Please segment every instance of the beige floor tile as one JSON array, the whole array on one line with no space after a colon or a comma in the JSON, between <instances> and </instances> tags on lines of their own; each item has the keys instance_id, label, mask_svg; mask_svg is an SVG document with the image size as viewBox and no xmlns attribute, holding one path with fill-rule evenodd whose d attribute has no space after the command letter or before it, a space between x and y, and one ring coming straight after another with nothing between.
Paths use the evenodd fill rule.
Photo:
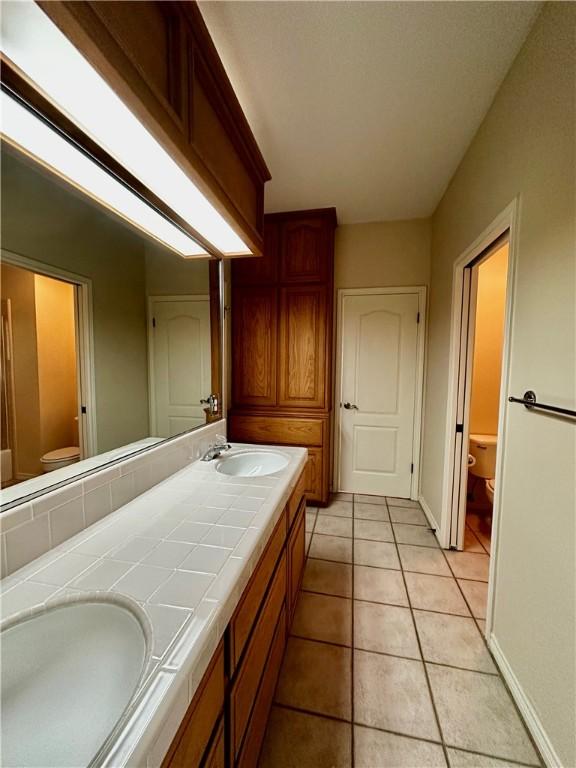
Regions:
<instances>
[{"instance_id":1,"label":"beige floor tile","mask_svg":"<svg viewBox=\"0 0 576 768\"><path fill-rule=\"evenodd\" d=\"M326 515L351 518L353 515L353 507L352 502L344 501L335 501L324 507L320 507L318 510L320 516Z\"/></svg>"},{"instance_id":2,"label":"beige floor tile","mask_svg":"<svg viewBox=\"0 0 576 768\"><path fill-rule=\"evenodd\" d=\"M484 637L486 633L486 621L482 619L477 619L477 622L480 629L483 635Z\"/></svg>"},{"instance_id":3,"label":"beige floor tile","mask_svg":"<svg viewBox=\"0 0 576 768\"><path fill-rule=\"evenodd\" d=\"M460 667L483 672L498 673L474 620L470 618L451 616L428 612L416 611L414 612L423 655L425 660L437 663Z\"/></svg>"},{"instance_id":4,"label":"beige floor tile","mask_svg":"<svg viewBox=\"0 0 576 768\"><path fill-rule=\"evenodd\" d=\"M470 615L466 604L454 579L436 576L414 573L404 573L411 603L414 608L468 616Z\"/></svg>"},{"instance_id":5,"label":"beige floor tile","mask_svg":"<svg viewBox=\"0 0 576 768\"><path fill-rule=\"evenodd\" d=\"M358 601L354 602L354 647L365 650L419 659L421 658L411 613L408 608Z\"/></svg>"},{"instance_id":6,"label":"beige floor tile","mask_svg":"<svg viewBox=\"0 0 576 768\"><path fill-rule=\"evenodd\" d=\"M518 763L512 763L492 757L458 750L450 748L447 750L451 768L519 768Z\"/></svg>"},{"instance_id":7,"label":"beige floor tile","mask_svg":"<svg viewBox=\"0 0 576 768\"><path fill-rule=\"evenodd\" d=\"M332 501L344 501L353 502L353 494L344 492L336 492L331 494L330 499Z\"/></svg>"},{"instance_id":8,"label":"beige floor tile","mask_svg":"<svg viewBox=\"0 0 576 768\"><path fill-rule=\"evenodd\" d=\"M351 714L351 650L348 648L295 638L289 638L275 697L276 702L318 713L349 719Z\"/></svg>"},{"instance_id":9,"label":"beige floor tile","mask_svg":"<svg viewBox=\"0 0 576 768\"><path fill-rule=\"evenodd\" d=\"M307 532L311 532L313 529L316 521L317 513L307 510L305 517L305 528Z\"/></svg>"},{"instance_id":10,"label":"beige floor tile","mask_svg":"<svg viewBox=\"0 0 576 768\"><path fill-rule=\"evenodd\" d=\"M367 494L354 494L354 502L367 503L386 506L386 497L382 496Z\"/></svg>"},{"instance_id":11,"label":"beige floor tile","mask_svg":"<svg viewBox=\"0 0 576 768\"><path fill-rule=\"evenodd\" d=\"M335 536L352 537L352 518L347 518L328 515L319 515L316 522L315 532L322 534Z\"/></svg>"},{"instance_id":12,"label":"beige floor tile","mask_svg":"<svg viewBox=\"0 0 576 768\"><path fill-rule=\"evenodd\" d=\"M487 535L480 531L479 530L476 534L480 542L489 555L491 551L491 536Z\"/></svg>"},{"instance_id":13,"label":"beige floor tile","mask_svg":"<svg viewBox=\"0 0 576 768\"><path fill-rule=\"evenodd\" d=\"M387 501L388 505L399 507L410 507L414 508L421 509L419 502L409 499L400 498L394 497L387 497Z\"/></svg>"},{"instance_id":14,"label":"beige floor tile","mask_svg":"<svg viewBox=\"0 0 576 768\"><path fill-rule=\"evenodd\" d=\"M434 533L428 528L424 526L402 524L394 522L393 526L397 542L400 543L431 547L439 547L438 542Z\"/></svg>"},{"instance_id":15,"label":"beige floor tile","mask_svg":"<svg viewBox=\"0 0 576 768\"><path fill-rule=\"evenodd\" d=\"M397 554L395 545L391 543L358 540L354 542L354 564L363 565L385 568L400 569L400 565Z\"/></svg>"},{"instance_id":16,"label":"beige floor tile","mask_svg":"<svg viewBox=\"0 0 576 768\"><path fill-rule=\"evenodd\" d=\"M446 763L441 745L376 730L360 726L355 726L354 731L355 768L446 768Z\"/></svg>"},{"instance_id":17,"label":"beige floor tile","mask_svg":"<svg viewBox=\"0 0 576 768\"><path fill-rule=\"evenodd\" d=\"M439 736L425 675L423 664L418 661L387 656L361 651L355 651L354 672L355 723L379 728L417 737L437 740Z\"/></svg>"},{"instance_id":18,"label":"beige floor tile","mask_svg":"<svg viewBox=\"0 0 576 768\"><path fill-rule=\"evenodd\" d=\"M306 532L305 535L305 549L307 553L309 553L308 552L312 537L311 533Z\"/></svg>"},{"instance_id":19,"label":"beige floor tile","mask_svg":"<svg viewBox=\"0 0 576 768\"><path fill-rule=\"evenodd\" d=\"M360 600L365 600L404 606L408 606L408 600L403 578L401 571L354 565L354 598Z\"/></svg>"},{"instance_id":20,"label":"beige floor tile","mask_svg":"<svg viewBox=\"0 0 576 768\"><path fill-rule=\"evenodd\" d=\"M292 635L350 646L352 634L352 603L350 599L326 595L319 595L302 591L299 596L291 629Z\"/></svg>"},{"instance_id":21,"label":"beige floor tile","mask_svg":"<svg viewBox=\"0 0 576 768\"><path fill-rule=\"evenodd\" d=\"M428 522L423 512L420 508L412 507L403 507L389 506L390 517L393 522L409 524L423 525L427 526Z\"/></svg>"},{"instance_id":22,"label":"beige floor tile","mask_svg":"<svg viewBox=\"0 0 576 768\"><path fill-rule=\"evenodd\" d=\"M355 502L354 505L354 515L355 519L373 520L382 521L389 521L389 517L388 508L384 505Z\"/></svg>"},{"instance_id":23,"label":"beige floor tile","mask_svg":"<svg viewBox=\"0 0 576 768\"><path fill-rule=\"evenodd\" d=\"M466 525L465 531L464 546L464 551L469 552L475 552L484 553L485 550L473 530Z\"/></svg>"},{"instance_id":24,"label":"beige floor tile","mask_svg":"<svg viewBox=\"0 0 576 768\"><path fill-rule=\"evenodd\" d=\"M349 768L351 764L351 725L321 717L298 712L274 706L271 712L259 762L259 768Z\"/></svg>"},{"instance_id":25,"label":"beige floor tile","mask_svg":"<svg viewBox=\"0 0 576 768\"><path fill-rule=\"evenodd\" d=\"M439 548L433 548L410 545L399 544L398 548L400 555L400 559L404 570L443 576L452 576L443 554Z\"/></svg>"},{"instance_id":26,"label":"beige floor tile","mask_svg":"<svg viewBox=\"0 0 576 768\"><path fill-rule=\"evenodd\" d=\"M507 691L499 677L445 667L428 665L428 671L435 702L446 744L458 748L480 751L500 758L529 763L538 763L536 754Z\"/></svg>"},{"instance_id":27,"label":"beige floor tile","mask_svg":"<svg viewBox=\"0 0 576 768\"><path fill-rule=\"evenodd\" d=\"M331 562L309 558L305 567L303 579L303 589L326 594L347 597L351 597L352 593L352 566L347 564Z\"/></svg>"},{"instance_id":28,"label":"beige floor tile","mask_svg":"<svg viewBox=\"0 0 576 768\"><path fill-rule=\"evenodd\" d=\"M310 557L341 562L352 563L352 540L341 537L314 534L312 540L309 552Z\"/></svg>"},{"instance_id":29,"label":"beige floor tile","mask_svg":"<svg viewBox=\"0 0 576 768\"><path fill-rule=\"evenodd\" d=\"M393 542L394 538L392 532L392 526L387 522L376 521L372 520L356 519L354 522L354 539L364 539L389 542Z\"/></svg>"},{"instance_id":30,"label":"beige floor tile","mask_svg":"<svg viewBox=\"0 0 576 768\"><path fill-rule=\"evenodd\" d=\"M474 616L480 619L486 619L488 583L483 582L469 581L458 579L458 582Z\"/></svg>"},{"instance_id":31,"label":"beige floor tile","mask_svg":"<svg viewBox=\"0 0 576 768\"><path fill-rule=\"evenodd\" d=\"M446 555L455 577L460 578L481 581L488 581L489 563L490 559L488 555L476 553L456 551L446 551Z\"/></svg>"}]
</instances>

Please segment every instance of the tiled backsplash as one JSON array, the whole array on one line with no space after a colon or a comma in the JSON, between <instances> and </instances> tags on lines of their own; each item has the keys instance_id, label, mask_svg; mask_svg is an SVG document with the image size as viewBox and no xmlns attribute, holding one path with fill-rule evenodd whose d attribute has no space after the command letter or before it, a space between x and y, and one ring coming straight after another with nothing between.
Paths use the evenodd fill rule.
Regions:
<instances>
[{"instance_id":1,"label":"tiled backsplash","mask_svg":"<svg viewBox=\"0 0 576 768\"><path fill-rule=\"evenodd\" d=\"M114 466L96 472L88 477L43 495L32 501L13 508L0 515L0 539L1 543L0 560L2 577L10 574L125 504L200 457L208 448L217 434L226 434L226 421L219 421L166 443L162 443L139 456L123 460Z\"/></svg>"}]
</instances>

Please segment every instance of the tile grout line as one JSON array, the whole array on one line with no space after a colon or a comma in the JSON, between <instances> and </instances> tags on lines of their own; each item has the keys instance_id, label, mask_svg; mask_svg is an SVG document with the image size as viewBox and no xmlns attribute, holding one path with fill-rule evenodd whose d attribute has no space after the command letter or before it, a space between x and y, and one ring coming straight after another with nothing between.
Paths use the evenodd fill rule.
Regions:
<instances>
[{"instance_id":1,"label":"tile grout line","mask_svg":"<svg viewBox=\"0 0 576 768\"><path fill-rule=\"evenodd\" d=\"M541 765L545 765L539 749L534 740L529 730L514 698L489 647L487 639L478 622L479 621L473 612L457 578L454 573L444 549L441 549L442 552L459 590L467 606L480 634L486 648L498 672L498 678L503 685L523 727L524 731L528 738L539 760Z\"/></svg>"},{"instance_id":2,"label":"tile grout line","mask_svg":"<svg viewBox=\"0 0 576 768\"><path fill-rule=\"evenodd\" d=\"M274 702L274 706L278 708L320 719L324 719L343 724L349 724L348 720L337 716L323 713L284 703ZM541 768L534 764L520 762L514 759L488 753L471 750L466 748L450 744L447 744L447 748L456 750L468 754L486 757L506 762L522 768ZM363 723L355 724L367 730L373 730L382 733L387 733L411 740L440 746L442 742L424 737L419 737L414 735Z\"/></svg>"},{"instance_id":3,"label":"tile grout line","mask_svg":"<svg viewBox=\"0 0 576 768\"><path fill-rule=\"evenodd\" d=\"M450 768L450 763L447 748L445 743L444 736L439 717L430 681L427 667L425 661L420 638L414 614L414 611L403 568L395 532L393 527L392 527L397 556L400 563L400 570L406 592L411 617L416 637L426 681L431 702L437 727L440 737L443 752L447 768Z\"/></svg>"}]
</instances>

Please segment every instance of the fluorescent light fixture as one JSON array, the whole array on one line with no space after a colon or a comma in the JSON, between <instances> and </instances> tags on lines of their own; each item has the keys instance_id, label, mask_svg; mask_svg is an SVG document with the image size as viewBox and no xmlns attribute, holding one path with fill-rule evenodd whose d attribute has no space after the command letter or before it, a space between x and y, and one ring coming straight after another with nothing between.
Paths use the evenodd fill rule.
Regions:
<instances>
[{"instance_id":1,"label":"fluorescent light fixture","mask_svg":"<svg viewBox=\"0 0 576 768\"><path fill-rule=\"evenodd\" d=\"M29 156L125 219L185 257L205 255L205 249L189 236L150 206L38 117L3 91L1 95L2 135L6 140Z\"/></svg>"},{"instance_id":2,"label":"fluorescent light fixture","mask_svg":"<svg viewBox=\"0 0 576 768\"><path fill-rule=\"evenodd\" d=\"M250 250L238 235L173 159L72 44L32 0L2 2L2 22L1 31L2 49L8 58L28 76L61 111L195 230L224 254L249 254Z\"/></svg>"}]
</instances>

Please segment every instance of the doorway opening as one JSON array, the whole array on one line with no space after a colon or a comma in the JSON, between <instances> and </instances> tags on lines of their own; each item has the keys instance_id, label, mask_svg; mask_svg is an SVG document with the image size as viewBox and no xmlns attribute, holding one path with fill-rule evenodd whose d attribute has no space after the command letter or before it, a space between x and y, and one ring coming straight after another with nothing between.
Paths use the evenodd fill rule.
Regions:
<instances>
[{"instance_id":1,"label":"doorway opening","mask_svg":"<svg viewBox=\"0 0 576 768\"><path fill-rule=\"evenodd\" d=\"M84 418L86 411L86 399L83 395L82 377L83 340L81 286L63 277L35 269L22 258L3 251L1 268L1 322L0 353L1 371L0 394L2 431L0 484L5 488L55 470L72 465L91 454Z\"/></svg>"}]
</instances>

